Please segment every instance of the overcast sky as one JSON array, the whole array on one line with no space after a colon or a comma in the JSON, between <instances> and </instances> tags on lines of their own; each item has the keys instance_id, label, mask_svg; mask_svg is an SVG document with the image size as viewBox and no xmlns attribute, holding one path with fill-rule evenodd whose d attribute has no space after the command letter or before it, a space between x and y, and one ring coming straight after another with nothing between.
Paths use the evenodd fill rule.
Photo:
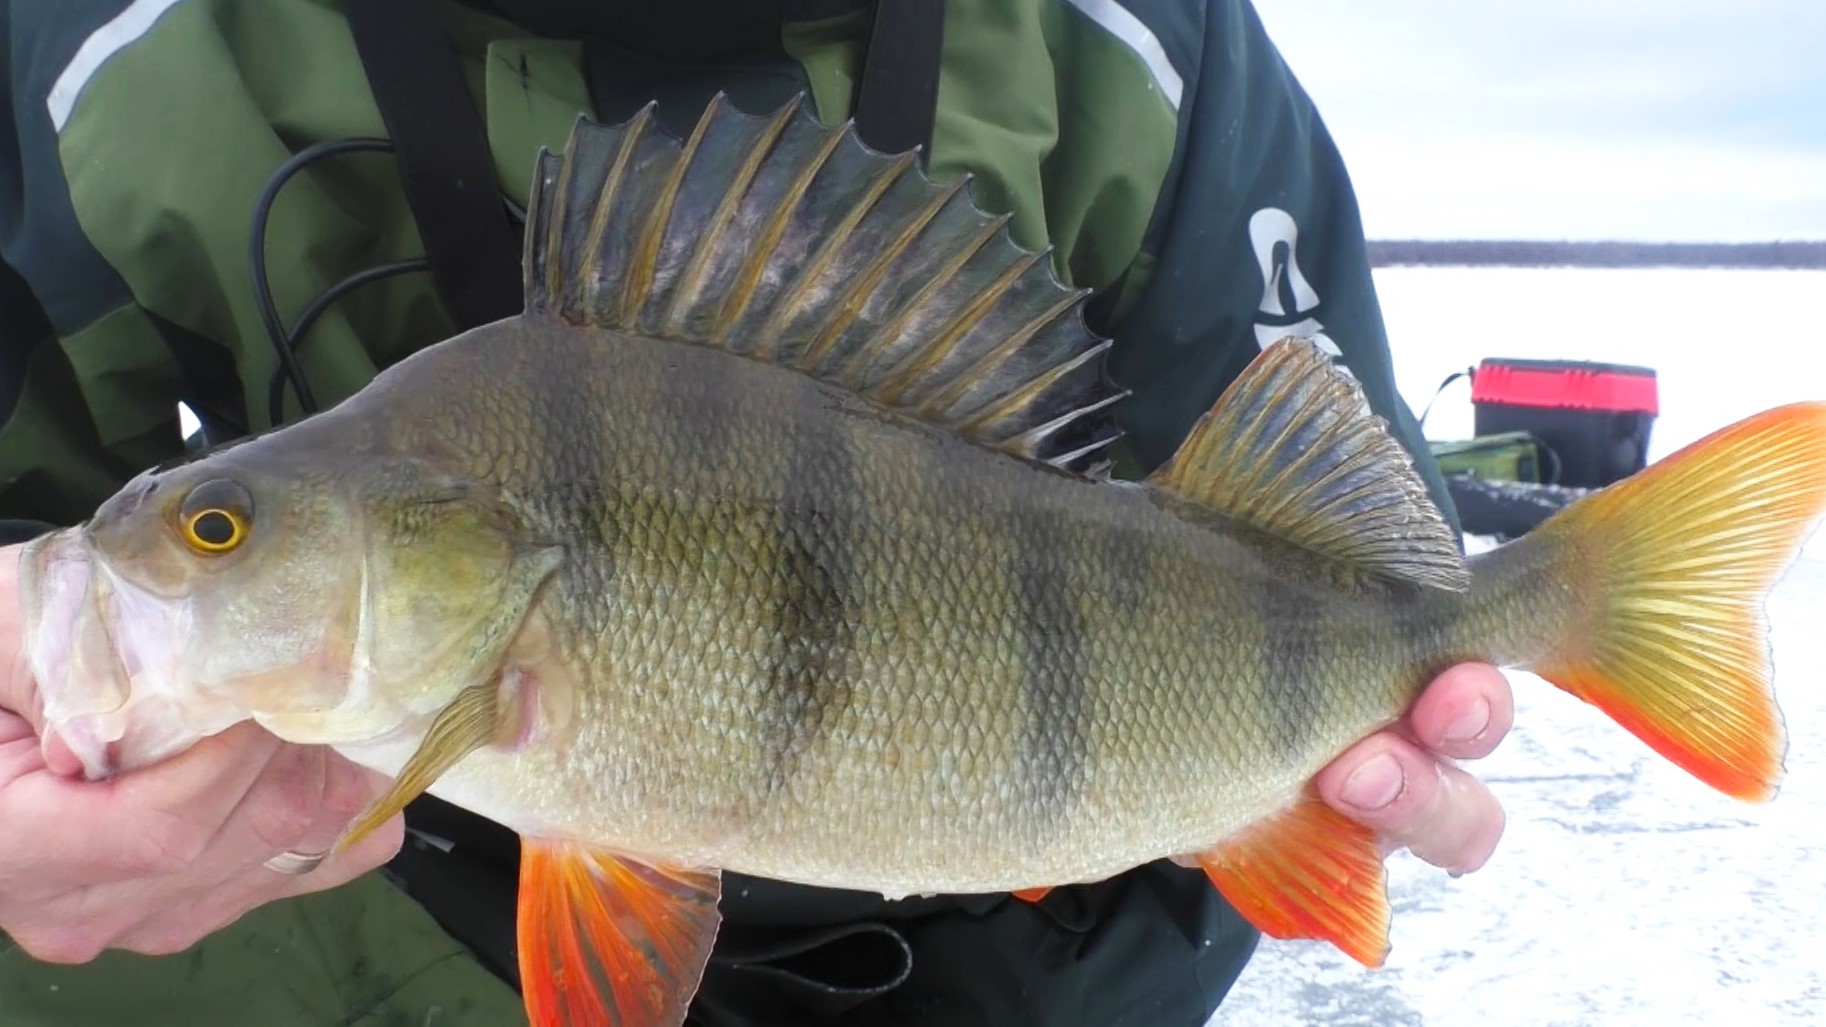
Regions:
<instances>
[{"instance_id":1,"label":"overcast sky","mask_svg":"<svg viewBox=\"0 0 1826 1027\"><path fill-rule=\"evenodd\" d=\"M1497 3L1468 0L1255 0L1262 19L1344 150L1372 237L1628 239L1702 241L1826 239L1826 3L1821 0L1543 0Z\"/></svg>"}]
</instances>

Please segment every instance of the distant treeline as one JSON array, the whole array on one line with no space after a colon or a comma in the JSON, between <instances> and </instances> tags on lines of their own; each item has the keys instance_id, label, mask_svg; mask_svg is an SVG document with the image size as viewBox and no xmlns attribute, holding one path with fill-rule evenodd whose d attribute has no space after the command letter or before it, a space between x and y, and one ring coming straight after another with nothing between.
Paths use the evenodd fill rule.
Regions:
<instances>
[{"instance_id":1,"label":"distant treeline","mask_svg":"<svg viewBox=\"0 0 1826 1027\"><path fill-rule=\"evenodd\" d=\"M1370 242L1370 256L1373 266L1493 266L1526 267L1647 268L1662 267L1768 269L1826 269L1826 241L1735 243L1675 243L1469 240L1462 241L1386 240Z\"/></svg>"}]
</instances>

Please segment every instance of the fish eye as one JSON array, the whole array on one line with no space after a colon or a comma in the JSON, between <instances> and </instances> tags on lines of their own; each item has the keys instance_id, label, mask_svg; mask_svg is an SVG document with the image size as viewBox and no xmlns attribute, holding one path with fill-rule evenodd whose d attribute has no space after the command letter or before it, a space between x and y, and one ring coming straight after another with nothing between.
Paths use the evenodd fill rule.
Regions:
<instances>
[{"instance_id":1,"label":"fish eye","mask_svg":"<svg viewBox=\"0 0 1826 1027\"><path fill-rule=\"evenodd\" d=\"M239 547L251 531L253 516L252 497L238 483L225 479L216 479L199 485L186 498L179 511L179 523L184 541L193 549L201 553L215 555L227 553Z\"/></svg>"}]
</instances>

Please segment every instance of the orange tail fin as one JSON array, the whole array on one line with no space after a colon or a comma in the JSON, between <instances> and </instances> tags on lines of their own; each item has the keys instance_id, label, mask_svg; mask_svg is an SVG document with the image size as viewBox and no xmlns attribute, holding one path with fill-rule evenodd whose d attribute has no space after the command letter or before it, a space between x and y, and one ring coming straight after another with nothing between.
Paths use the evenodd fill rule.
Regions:
<instances>
[{"instance_id":1,"label":"orange tail fin","mask_svg":"<svg viewBox=\"0 0 1826 1027\"><path fill-rule=\"evenodd\" d=\"M1826 502L1826 404L1808 403L1772 409L1716 432L1625 481L1574 504L1516 545L1546 542L1560 547L1568 595L1582 594L1579 634L1566 638L1553 655L1528 669L1602 710L1658 752L1716 789L1740 799L1763 802L1774 795L1781 769L1783 730L1770 683L1763 600L1798 550Z\"/></svg>"}]
</instances>

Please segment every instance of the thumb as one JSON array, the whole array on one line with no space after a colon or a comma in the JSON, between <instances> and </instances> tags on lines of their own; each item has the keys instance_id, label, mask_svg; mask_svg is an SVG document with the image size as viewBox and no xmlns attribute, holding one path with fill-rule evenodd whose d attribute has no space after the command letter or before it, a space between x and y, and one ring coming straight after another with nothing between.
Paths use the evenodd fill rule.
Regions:
<instances>
[{"instance_id":1,"label":"thumb","mask_svg":"<svg viewBox=\"0 0 1826 1027\"><path fill-rule=\"evenodd\" d=\"M80 759L55 730L44 730L41 742L41 755L47 770L60 776L72 778L84 775L84 768Z\"/></svg>"}]
</instances>

